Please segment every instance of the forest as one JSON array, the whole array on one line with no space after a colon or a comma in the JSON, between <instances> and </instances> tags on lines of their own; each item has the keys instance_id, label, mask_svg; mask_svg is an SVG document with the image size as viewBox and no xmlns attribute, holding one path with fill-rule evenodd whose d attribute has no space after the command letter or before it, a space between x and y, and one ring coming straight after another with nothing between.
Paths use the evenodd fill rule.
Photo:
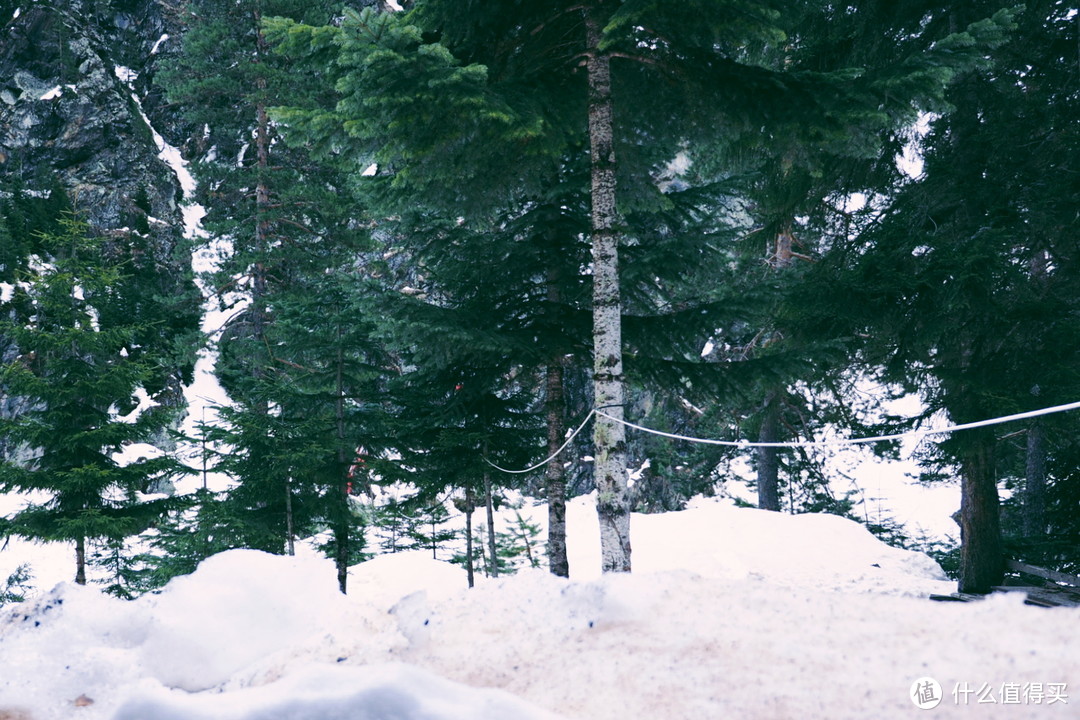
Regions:
<instances>
[{"instance_id":1,"label":"forest","mask_svg":"<svg viewBox=\"0 0 1080 720\"><path fill-rule=\"evenodd\" d=\"M121 599L153 591L217 553L241 547L284 556L311 538L334 563L341 593L356 563L395 549L449 547L469 573L497 574L525 562L567 577L566 502L594 493L605 572L633 571L630 514L682 510L693 497L719 495L741 465L761 510L845 515L897 547L930 551L967 594L1001 585L1008 558L1071 574L1080 569L1080 414L1061 411L928 437L918 444L919 484L953 483L960 544L925 546L895 521L866 518L812 445L824 439L892 438L866 445L882 458L899 457L901 436L1080 402L1080 15L1063 0L931 2L727 0L623 0L340 2L332 0L76 0L54 3L0 1L0 18L0 492L27 500L0 519L0 536L72 544L76 583L94 578ZM526 497L547 503L547 535L523 521L515 538L495 532L493 511ZM202 371L228 396L195 412L190 389ZM26 569L0 583L0 600L18 599ZM916 399L916 413L888 412L899 398ZM465 513L465 532L446 528L449 515Z\"/></svg>"}]
</instances>

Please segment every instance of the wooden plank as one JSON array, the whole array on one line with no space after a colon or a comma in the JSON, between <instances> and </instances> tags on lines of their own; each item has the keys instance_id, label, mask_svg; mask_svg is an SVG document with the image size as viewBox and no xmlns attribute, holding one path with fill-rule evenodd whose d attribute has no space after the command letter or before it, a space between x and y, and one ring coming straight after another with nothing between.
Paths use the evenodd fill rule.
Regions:
<instances>
[{"instance_id":1,"label":"wooden plank","mask_svg":"<svg viewBox=\"0 0 1080 720\"><path fill-rule=\"evenodd\" d=\"M1016 586L1008 585L1006 586L992 586L992 590L996 592L1029 592L1043 590L1044 588L1036 586Z\"/></svg>"},{"instance_id":2,"label":"wooden plank","mask_svg":"<svg viewBox=\"0 0 1080 720\"><path fill-rule=\"evenodd\" d=\"M980 595L956 592L948 595L932 594L928 598L936 601L955 602L965 602L982 600L987 596L983 595Z\"/></svg>"},{"instance_id":3,"label":"wooden plank","mask_svg":"<svg viewBox=\"0 0 1080 720\"><path fill-rule=\"evenodd\" d=\"M995 586L993 590L1003 592L1023 592L1027 595L1026 603L1045 607L1068 606L1080 606L1080 593L1063 588L1045 587Z\"/></svg>"},{"instance_id":4,"label":"wooden plank","mask_svg":"<svg viewBox=\"0 0 1080 720\"><path fill-rule=\"evenodd\" d=\"M1006 566L1008 570L1036 576L1039 577L1072 586L1080 586L1080 577L1075 576L1026 564L1011 559L1006 561Z\"/></svg>"}]
</instances>

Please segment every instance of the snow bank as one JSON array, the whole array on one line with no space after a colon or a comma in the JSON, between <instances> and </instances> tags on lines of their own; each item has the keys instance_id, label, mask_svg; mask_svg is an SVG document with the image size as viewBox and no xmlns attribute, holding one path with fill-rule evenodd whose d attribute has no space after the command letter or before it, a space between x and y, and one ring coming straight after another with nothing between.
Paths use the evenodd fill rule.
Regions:
<instances>
[{"instance_id":1,"label":"snow bank","mask_svg":"<svg viewBox=\"0 0 1080 720\"><path fill-rule=\"evenodd\" d=\"M780 586L822 587L848 591L919 595L952 591L953 587L936 563L926 555L890 547L876 539L864 526L842 517L822 514L789 515L735 506L726 500L698 499L686 511L648 515L632 514L631 527L634 573L650 573L672 570L690 570L705 577L729 579L761 579ZM593 498L578 498L568 503L568 551L571 555L571 575L575 580L597 579L601 574L598 526Z\"/></svg>"},{"instance_id":2,"label":"snow bank","mask_svg":"<svg viewBox=\"0 0 1080 720\"><path fill-rule=\"evenodd\" d=\"M463 718L474 720L555 720L556 716L538 709L502 691L479 690L451 682L418 668L401 664L382 664L359 667L312 665L297 670L279 682L223 695L186 695L161 688L145 692L124 705L114 716L115 720L313 720L457 720Z\"/></svg>"},{"instance_id":3,"label":"snow bank","mask_svg":"<svg viewBox=\"0 0 1080 720\"><path fill-rule=\"evenodd\" d=\"M934 677L944 689L942 717L1002 718L1074 718L1077 699L1014 706L959 701L958 688L1018 684L1075 687L1080 678L1080 650L1073 641L1080 609L1032 609L1014 595L971 604L939 604L914 596L927 588L952 589L929 559L885 547L853 522L822 516L787 516L704 502L685 512L634 518L635 574L591 577L582 559L596 555L587 500L577 500L569 512L575 579L569 581L535 569L466 589L463 570L415 552L380 557L351 569L349 597L337 593L333 564L311 552L290 559L241 549L212 557L190 576L175 579L161 594L126 603L65 583L40 598L0 611L0 717L18 711L35 720L317 720L466 720L487 719L669 720L710 718L906 718L918 712L909 695L917 678Z\"/></svg>"}]
</instances>

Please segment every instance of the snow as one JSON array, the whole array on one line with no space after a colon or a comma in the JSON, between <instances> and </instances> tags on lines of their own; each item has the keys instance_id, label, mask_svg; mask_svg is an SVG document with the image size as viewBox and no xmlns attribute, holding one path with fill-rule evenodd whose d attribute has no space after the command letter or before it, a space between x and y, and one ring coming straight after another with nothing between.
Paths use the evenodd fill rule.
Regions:
<instances>
[{"instance_id":1,"label":"snow","mask_svg":"<svg viewBox=\"0 0 1080 720\"><path fill-rule=\"evenodd\" d=\"M40 96L39 100L50 100L55 99L61 96L63 90L61 86L56 86Z\"/></svg>"},{"instance_id":2,"label":"snow","mask_svg":"<svg viewBox=\"0 0 1080 720\"><path fill-rule=\"evenodd\" d=\"M182 190L184 201L180 204L184 226L184 237L191 239L208 237L201 224L206 214L206 209L194 201L197 183L179 149L167 142L153 126L143 111L141 101L131 84L138 78L136 73L122 66L113 68L117 77L129 87L131 95L142 118L151 131L160 159L172 169ZM212 342L217 340L228 318L244 305L244 299L236 293L226 296L220 304L213 290L202 276L216 270L221 260L231 250L228 238L215 238L206 243L200 244L192 254L192 267L197 285L204 298L201 330ZM199 351L195 366L193 383L183 389L188 413L179 430L188 437L198 437L200 424L214 424L217 420L217 408L230 404L230 400L214 374L216 352L209 346ZM219 473L207 473L208 487L213 490L222 490L229 486L228 479ZM186 450L185 457L198 471L203 455L203 449L194 445ZM202 473L195 473L190 478L191 487L182 487L186 492L203 483ZM164 35L155 43L154 50L169 37Z\"/></svg>"},{"instance_id":3,"label":"snow","mask_svg":"<svg viewBox=\"0 0 1080 720\"><path fill-rule=\"evenodd\" d=\"M921 148L921 143L930 130L930 126L937 116L932 113L922 113L911 130L911 137L904 147L901 153L896 156L895 161L898 168L903 174L912 179L917 179L922 176L924 163Z\"/></svg>"},{"instance_id":4,"label":"snow","mask_svg":"<svg viewBox=\"0 0 1080 720\"><path fill-rule=\"evenodd\" d=\"M161 35L155 42L152 47L150 51L151 55L157 54L162 44L169 39L169 35L167 33Z\"/></svg>"},{"instance_id":5,"label":"snow","mask_svg":"<svg viewBox=\"0 0 1080 720\"><path fill-rule=\"evenodd\" d=\"M1080 609L1028 607L1014 594L969 604L929 602L924 595L954 589L928 557L883 545L857 523L825 514L793 516L735 507L725 501L698 499L686 511L633 517L634 574L602 575L599 571L598 527L592 498L577 498L568 507L570 581L534 569L467 588L463 569L416 552L385 555L350 568L350 595L337 593L333 564L306 548L293 558L237 549L211 557L192 575L176 578L161 593L126 602L66 582L34 599L0 610L0 717L20 711L37 720L140 720L399 719L642 720L692 718L907 718L916 710L908 694L915 679L932 676L942 686L947 717L1012 718L1075 718L1070 690L1080 678L1080 651L1072 640ZM1063 701L1035 703L1033 690L1017 708L1004 706L1004 687L1056 688ZM964 692L985 685L999 701L991 706Z\"/></svg>"}]
</instances>

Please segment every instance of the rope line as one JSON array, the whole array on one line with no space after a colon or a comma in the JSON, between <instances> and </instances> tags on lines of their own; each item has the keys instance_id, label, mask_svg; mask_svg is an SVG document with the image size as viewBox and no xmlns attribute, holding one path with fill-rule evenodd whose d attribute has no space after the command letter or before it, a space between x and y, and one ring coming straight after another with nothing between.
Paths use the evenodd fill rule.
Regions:
<instances>
[{"instance_id":1,"label":"rope line","mask_svg":"<svg viewBox=\"0 0 1080 720\"><path fill-rule=\"evenodd\" d=\"M573 440L581 431L597 412L595 409L589 412L581 423L558 449L550 456L542 461L522 470L513 470L502 468L484 457L484 461L499 471L510 474L522 474L530 472L547 464L556 458Z\"/></svg>"},{"instance_id":2,"label":"rope line","mask_svg":"<svg viewBox=\"0 0 1080 720\"><path fill-rule=\"evenodd\" d=\"M522 470L512 470L500 467L485 457L485 461L494 468L507 474L524 474L540 468L555 459L573 440L594 416L602 416L612 421L643 432L673 439L704 444L743 448L771 447L776 448L818 447L854 445L944 434L983 427L1073 410L1080 409L1080 401L1061 405L973 422L948 426L942 428L926 430L916 430L893 434L859 438L844 438L829 440L811 440L780 442L753 442L745 440L720 440L694 437L656 430L622 419L616 418L598 409L592 409L559 449L546 459Z\"/></svg>"},{"instance_id":3,"label":"rope line","mask_svg":"<svg viewBox=\"0 0 1080 720\"><path fill-rule=\"evenodd\" d=\"M613 417L601 411L593 411L611 420L641 431L669 438L705 444L745 448L768 447L781 448L838 446L864 444L932 435L949 434L958 431L983 427L1072 410L1080 409L1080 402L1071 403L984 420L927 430L916 430L893 434L859 438L844 438L829 440L810 440L783 442L753 442L745 440L734 441L699 438L664 432Z\"/></svg>"}]
</instances>

